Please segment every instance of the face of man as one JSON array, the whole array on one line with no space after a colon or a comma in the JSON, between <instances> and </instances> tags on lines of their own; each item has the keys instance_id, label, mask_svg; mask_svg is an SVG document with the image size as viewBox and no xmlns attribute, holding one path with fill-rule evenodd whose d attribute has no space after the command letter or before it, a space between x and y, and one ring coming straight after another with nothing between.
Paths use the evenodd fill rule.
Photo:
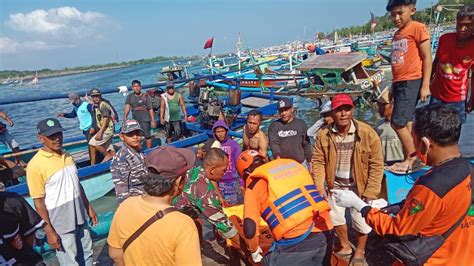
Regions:
<instances>
[{"instance_id":1,"label":"face of man","mask_svg":"<svg viewBox=\"0 0 474 266\"><path fill-rule=\"evenodd\" d=\"M139 95L141 92L141 85L137 83L134 83L132 86L132 88L135 94Z\"/></svg>"},{"instance_id":2,"label":"face of man","mask_svg":"<svg viewBox=\"0 0 474 266\"><path fill-rule=\"evenodd\" d=\"M391 13L390 11L392 20L397 27L399 28L403 28L407 23L411 21L411 16L415 14L416 10L416 7L412 5L401 5L393 8L392 7Z\"/></svg>"},{"instance_id":3,"label":"face of man","mask_svg":"<svg viewBox=\"0 0 474 266\"><path fill-rule=\"evenodd\" d=\"M228 158L226 157L225 159L215 163L215 165L210 166L209 175L208 177L210 180L218 182L224 175L227 169L228 163Z\"/></svg>"},{"instance_id":4,"label":"face of man","mask_svg":"<svg viewBox=\"0 0 474 266\"><path fill-rule=\"evenodd\" d=\"M120 135L120 139L127 144L127 145L136 150L140 150L141 148L141 140L142 132L139 130L134 130L134 131L127 133L121 133Z\"/></svg>"},{"instance_id":5,"label":"face of man","mask_svg":"<svg viewBox=\"0 0 474 266\"><path fill-rule=\"evenodd\" d=\"M227 130L225 128L221 127L217 127L214 131L215 136L218 141L221 142L225 140L227 136Z\"/></svg>"},{"instance_id":6,"label":"face of man","mask_svg":"<svg viewBox=\"0 0 474 266\"><path fill-rule=\"evenodd\" d=\"M334 112L333 113L333 117L336 125L341 127L345 127L350 125L352 119L352 115L353 109L350 105L343 105L332 111Z\"/></svg>"},{"instance_id":7,"label":"face of man","mask_svg":"<svg viewBox=\"0 0 474 266\"><path fill-rule=\"evenodd\" d=\"M472 38L472 36L474 32L474 21L472 17L458 17L457 20L456 27L457 39L461 41L464 41L470 38Z\"/></svg>"},{"instance_id":8,"label":"face of man","mask_svg":"<svg viewBox=\"0 0 474 266\"><path fill-rule=\"evenodd\" d=\"M100 103L102 99L101 100L101 95L94 95L92 96L91 96L93 103L96 105L100 104Z\"/></svg>"},{"instance_id":9,"label":"face of man","mask_svg":"<svg viewBox=\"0 0 474 266\"><path fill-rule=\"evenodd\" d=\"M283 123L287 123L292 121L294 113L294 107L290 107L288 108L280 108L279 111L280 118Z\"/></svg>"},{"instance_id":10,"label":"face of man","mask_svg":"<svg viewBox=\"0 0 474 266\"><path fill-rule=\"evenodd\" d=\"M44 146L47 151L54 152L59 152L62 150L63 138L63 132L59 132L49 136L45 136L41 134L37 135L40 141Z\"/></svg>"},{"instance_id":11,"label":"face of man","mask_svg":"<svg viewBox=\"0 0 474 266\"><path fill-rule=\"evenodd\" d=\"M167 89L167 93L170 95L174 95L175 91L174 87L168 87Z\"/></svg>"},{"instance_id":12,"label":"face of man","mask_svg":"<svg viewBox=\"0 0 474 266\"><path fill-rule=\"evenodd\" d=\"M248 115L246 126L249 133L254 134L259 130L261 123L260 117L258 116L254 116L250 115L249 117Z\"/></svg>"}]
</instances>

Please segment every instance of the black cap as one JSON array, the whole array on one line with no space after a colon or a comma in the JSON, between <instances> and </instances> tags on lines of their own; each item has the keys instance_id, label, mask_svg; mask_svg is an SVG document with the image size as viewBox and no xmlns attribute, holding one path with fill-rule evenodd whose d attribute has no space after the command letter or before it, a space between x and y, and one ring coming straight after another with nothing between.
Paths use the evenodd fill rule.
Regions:
<instances>
[{"instance_id":1,"label":"black cap","mask_svg":"<svg viewBox=\"0 0 474 266\"><path fill-rule=\"evenodd\" d=\"M278 109L289 108L293 106L293 105L292 101L288 98L284 97L285 98L281 98L278 102Z\"/></svg>"},{"instance_id":2,"label":"black cap","mask_svg":"<svg viewBox=\"0 0 474 266\"><path fill-rule=\"evenodd\" d=\"M63 132L64 130L58 120L54 118L49 118L47 119L42 120L37 124L37 128L38 134L40 134L46 136L50 136L59 132Z\"/></svg>"},{"instance_id":3,"label":"black cap","mask_svg":"<svg viewBox=\"0 0 474 266\"><path fill-rule=\"evenodd\" d=\"M92 96L101 95L101 94L100 90L96 88L92 88L89 92L89 95Z\"/></svg>"}]
</instances>

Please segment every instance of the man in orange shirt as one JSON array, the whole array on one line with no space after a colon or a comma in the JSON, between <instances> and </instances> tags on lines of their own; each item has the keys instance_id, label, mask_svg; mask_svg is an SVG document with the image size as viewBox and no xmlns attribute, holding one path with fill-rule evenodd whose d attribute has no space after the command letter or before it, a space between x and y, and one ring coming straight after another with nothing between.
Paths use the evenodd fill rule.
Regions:
<instances>
[{"instance_id":1,"label":"man in orange shirt","mask_svg":"<svg viewBox=\"0 0 474 266\"><path fill-rule=\"evenodd\" d=\"M338 205L355 208L361 212L363 216L376 233L382 236L403 240L410 236L426 237L444 234L463 217L462 221L447 238L442 246L431 255L424 265L473 265L474 259L474 217L471 170L469 161L461 157L458 145L460 134L461 121L458 111L447 106L430 106L417 110L413 130L413 135L418 155L426 164L432 166L431 170L417 180L404 202L402 202L398 213L386 213L375 208L370 207L350 190L333 190ZM470 211L466 213L470 205Z\"/></svg>"},{"instance_id":2,"label":"man in orange shirt","mask_svg":"<svg viewBox=\"0 0 474 266\"><path fill-rule=\"evenodd\" d=\"M392 49L391 62L393 78L392 83L394 106L391 123L402 143L404 148L404 161L390 166L389 170L396 173L406 173L412 171L412 166L416 158L413 140L410 133L414 116L414 112L418 99L425 102L430 94L430 90L429 86L432 61L430 47L430 35L424 24L411 20L416 11L416 0L389 0L386 9L391 15L393 21L399 29L395 33L392 42Z\"/></svg>"},{"instance_id":3,"label":"man in orange shirt","mask_svg":"<svg viewBox=\"0 0 474 266\"><path fill-rule=\"evenodd\" d=\"M258 239L259 234L258 225L261 216L267 223L275 239L272 247L263 260L263 265L330 265L331 254L333 242L332 225L329 215L330 208L326 200L319 193L307 169L301 164L291 159L277 159L265 164L265 158L253 150L245 150L239 157L237 164L237 170L240 176L244 178L246 183L246 191L244 197L244 213L243 228L248 248L252 255L252 259L257 263L262 260L262 250L259 246Z\"/></svg>"}]
</instances>

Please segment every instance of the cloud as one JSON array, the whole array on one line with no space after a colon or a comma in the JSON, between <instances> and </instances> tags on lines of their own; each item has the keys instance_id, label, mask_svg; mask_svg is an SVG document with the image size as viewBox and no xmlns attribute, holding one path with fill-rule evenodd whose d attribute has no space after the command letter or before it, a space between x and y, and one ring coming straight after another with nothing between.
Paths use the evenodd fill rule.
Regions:
<instances>
[{"instance_id":1,"label":"cloud","mask_svg":"<svg viewBox=\"0 0 474 266\"><path fill-rule=\"evenodd\" d=\"M74 47L79 45L85 41L101 40L105 38L104 34L113 30L119 29L119 25L107 16L99 12L85 11L83 12L74 7L60 7L47 10L40 9L27 13L17 13L9 15L9 20L5 23L16 32L14 37L8 36L0 36L0 53L5 54L9 54L27 51L31 51L46 50L63 47Z\"/></svg>"},{"instance_id":2,"label":"cloud","mask_svg":"<svg viewBox=\"0 0 474 266\"><path fill-rule=\"evenodd\" d=\"M6 37L0 37L0 54L12 54L17 53L23 51L34 51L47 50L55 48L57 46L49 44L43 41L28 41L22 42Z\"/></svg>"},{"instance_id":3,"label":"cloud","mask_svg":"<svg viewBox=\"0 0 474 266\"><path fill-rule=\"evenodd\" d=\"M47 10L39 9L26 14L22 13L10 14L8 24L12 29L27 33L34 33L42 35L47 35L63 37L69 33L73 33L74 35L84 34L88 36L96 31L98 27L102 25L107 19L105 15L101 13L88 11L87 12L83 12L73 7L60 7Z\"/></svg>"}]
</instances>

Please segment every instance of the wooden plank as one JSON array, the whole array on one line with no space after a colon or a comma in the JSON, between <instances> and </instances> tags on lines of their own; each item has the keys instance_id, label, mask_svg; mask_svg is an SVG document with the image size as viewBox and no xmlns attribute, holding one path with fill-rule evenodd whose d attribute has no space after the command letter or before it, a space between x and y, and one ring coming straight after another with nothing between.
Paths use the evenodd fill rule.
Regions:
<instances>
[{"instance_id":1,"label":"wooden plank","mask_svg":"<svg viewBox=\"0 0 474 266\"><path fill-rule=\"evenodd\" d=\"M267 105L271 103L270 102L269 99L265 99L254 97L248 97L241 100L242 105L253 108L259 108Z\"/></svg>"},{"instance_id":2,"label":"wooden plank","mask_svg":"<svg viewBox=\"0 0 474 266\"><path fill-rule=\"evenodd\" d=\"M355 53L340 53L320 55L316 55L302 62L296 69L302 71L309 71L315 69L334 69L343 71L347 71L363 61L367 56L363 53L357 52Z\"/></svg>"}]
</instances>

